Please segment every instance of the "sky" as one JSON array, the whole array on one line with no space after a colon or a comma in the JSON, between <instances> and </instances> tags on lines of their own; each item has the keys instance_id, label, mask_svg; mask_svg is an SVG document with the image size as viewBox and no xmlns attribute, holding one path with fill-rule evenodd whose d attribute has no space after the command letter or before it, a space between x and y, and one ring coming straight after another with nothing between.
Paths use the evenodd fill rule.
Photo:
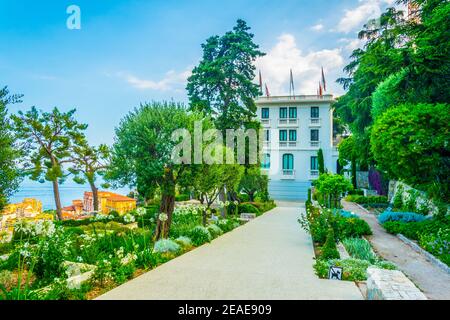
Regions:
<instances>
[{"instance_id":1,"label":"sky","mask_svg":"<svg viewBox=\"0 0 450 320\"><path fill-rule=\"evenodd\" d=\"M257 61L256 65L272 95L289 94L289 69L293 70L296 94L316 94L322 65L325 71L328 92L337 96L345 93L335 80L344 75L342 71L352 50L363 45L357 38L357 33L368 19L378 17L388 6L393 6L394 0L230 0L224 1L208 0L41 0L0 0L0 87L7 85L11 92L24 94L23 102L9 107L12 113L35 106L46 111L56 107L65 111L76 108L79 121L88 124L87 135L92 145L113 143L114 129L126 114L142 103L158 100L170 100L187 102L186 79L201 57L201 45L210 36L223 34L233 28L237 19L245 19L255 36L254 40L267 55ZM68 29L67 20L71 21L72 12L67 13L67 8L75 4L80 10L80 29Z\"/></svg>"}]
</instances>

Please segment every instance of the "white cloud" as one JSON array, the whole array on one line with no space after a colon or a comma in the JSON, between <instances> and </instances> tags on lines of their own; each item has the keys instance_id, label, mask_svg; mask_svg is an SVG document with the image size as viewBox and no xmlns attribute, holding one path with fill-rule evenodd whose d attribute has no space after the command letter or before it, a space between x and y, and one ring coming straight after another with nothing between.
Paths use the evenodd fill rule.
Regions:
<instances>
[{"instance_id":1,"label":"white cloud","mask_svg":"<svg viewBox=\"0 0 450 320\"><path fill-rule=\"evenodd\" d=\"M334 81L340 73L345 60L341 55L341 49L327 49L305 53L298 47L294 36L290 34L283 34L278 39L276 44L265 56L258 59L256 63L257 68L262 72L263 82L267 83L270 93L274 95L287 95L289 92L289 71L292 67L296 94L316 94L318 85L321 78L321 68L323 65L330 94L337 87L334 83Z\"/></svg>"},{"instance_id":2,"label":"white cloud","mask_svg":"<svg viewBox=\"0 0 450 320\"><path fill-rule=\"evenodd\" d=\"M396 0L359 0L359 4L355 9L345 10L344 15L338 23L335 31L346 33L352 32L355 28L359 28L369 20L379 17L386 6L392 6Z\"/></svg>"},{"instance_id":3,"label":"white cloud","mask_svg":"<svg viewBox=\"0 0 450 320\"><path fill-rule=\"evenodd\" d=\"M323 30L324 29L324 25L319 23L320 24L315 25L310 28L311 30L316 31L318 32Z\"/></svg>"},{"instance_id":4,"label":"white cloud","mask_svg":"<svg viewBox=\"0 0 450 320\"><path fill-rule=\"evenodd\" d=\"M354 51L355 49L359 48L363 48L364 45L366 41L364 39L360 39L356 38L355 39L351 38L343 38L338 40L340 43L344 43L344 45L343 49L348 52L350 53Z\"/></svg>"},{"instance_id":5,"label":"white cloud","mask_svg":"<svg viewBox=\"0 0 450 320\"><path fill-rule=\"evenodd\" d=\"M188 78L191 74L191 68L187 68L186 70L178 73L173 70L167 72L162 79L156 80L144 79L132 74L120 72L118 76L122 78L132 86L135 88L142 90L170 91L178 91L183 90L186 84Z\"/></svg>"}]
</instances>

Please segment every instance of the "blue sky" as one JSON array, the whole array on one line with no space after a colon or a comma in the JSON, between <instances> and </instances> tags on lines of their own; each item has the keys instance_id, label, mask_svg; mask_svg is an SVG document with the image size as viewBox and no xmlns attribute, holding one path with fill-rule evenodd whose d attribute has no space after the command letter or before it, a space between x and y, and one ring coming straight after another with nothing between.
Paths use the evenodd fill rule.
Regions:
<instances>
[{"instance_id":1,"label":"blue sky","mask_svg":"<svg viewBox=\"0 0 450 320\"><path fill-rule=\"evenodd\" d=\"M114 129L125 114L142 102L165 99L186 102L185 81L190 71L198 62L201 55L201 44L211 35L222 34L232 28L239 17L246 20L255 35L255 41L267 55L256 63L272 94L288 94L289 68L293 69L297 94L315 94L322 64L325 69L330 92L339 95L343 91L334 82L341 72L352 49L362 45L355 35L368 19L379 15L394 0L282 0L230 0L226 1L204 0L162 0L62 0L46 1L0 0L0 86L8 85L11 92L25 94L22 104L12 106L10 111L24 110L34 105L44 110L57 106L63 110L77 108L78 120L90 124L87 133L92 144L113 143ZM81 9L81 30L68 30L66 8L74 3Z\"/></svg>"}]
</instances>

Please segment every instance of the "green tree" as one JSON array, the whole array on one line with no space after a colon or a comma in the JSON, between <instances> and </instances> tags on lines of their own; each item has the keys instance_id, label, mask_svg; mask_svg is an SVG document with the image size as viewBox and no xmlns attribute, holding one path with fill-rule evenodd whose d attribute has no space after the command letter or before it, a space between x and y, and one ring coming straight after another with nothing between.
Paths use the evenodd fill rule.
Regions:
<instances>
[{"instance_id":1,"label":"green tree","mask_svg":"<svg viewBox=\"0 0 450 320\"><path fill-rule=\"evenodd\" d=\"M259 92L258 86L253 83L255 76L255 68L254 63L257 58L264 55L258 50L258 46L253 41L253 34L249 33L250 29L244 20L238 20L236 26L230 31L221 36L213 36L207 39L206 43L202 45L203 56L198 66L194 68L188 80L187 89L192 110L198 110L210 115L214 118L216 127L220 130L241 128L245 123L250 121L255 116L256 106L253 99L258 96Z\"/></svg>"},{"instance_id":2,"label":"green tree","mask_svg":"<svg viewBox=\"0 0 450 320\"><path fill-rule=\"evenodd\" d=\"M9 198L17 189L21 179L19 171L17 167L17 161L19 153L15 145L10 122L8 118L8 112L7 108L8 104L19 103L22 95L9 95L9 91L7 87L0 89L0 212L6 204Z\"/></svg>"},{"instance_id":3,"label":"green tree","mask_svg":"<svg viewBox=\"0 0 450 320\"><path fill-rule=\"evenodd\" d=\"M253 167L246 169L246 171L240 180L239 185L239 191L244 193L249 196L249 201L252 202L254 201L255 195L260 193L263 194L267 191L268 185L268 176L261 173L260 167Z\"/></svg>"},{"instance_id":4,"label":"green tree","mask_svg":"<svg viewBox=\"0 0 450 320\"><path fill-rule=\"evenodd\" d=\"M314 181L314 185L318 191L323 197L324 202L327 207L331 207L338 208L339 204L340 198L342 194L353 189L352 184L344 176L336 174L325 173L320 175L318 179Z\"/></svg>"},{"instance_id":5,"label":"green tree","mask_svg":"<svg viewBox=\"0 0 450 320\"><path fill-rule=\"evenodd\" d=\"M341 166L344 167L350 164L351 166L351 172L352 182L353 188L357 189L356 176L356 152L354 136L350 136L340 142L338 146L339 154L339 158L338 160Z\"/></svg>"},{"instance_id":6,"label":"green tree","mask_svg":"<svg viewBox=\"0 0 450 320\"><path fill-rule=\"evenodd\" d=\"M320 148L318 151L317 155L318 159L318 166L319 174L321 174L325 173L326 169L325 168L324 159L323 150Z\"/></svg>"},{"instance_id":7,"label":"green tree","mask_svg":"<svg viewBox=\"0 0 450 320\"><path fill-rule=\"evenodd\" d=\"M450 169L450 146L449 142L450 130L450 104L405 104L386 111L376 122L372 130L371 143L372 151L380 169L386 171L391 178L401 180L425 190L437 189L439 198L447 198L450 193L449 183Z\"/></svg>"},{"instance_id":8,"label":"green tree","mask_svg":"<svg viewBox=\"0 0 450 320\"><path fill-rule=\"evenodd\" d=\"M64 172L64 165L69 163L71 160L70 154L71 146L84 139L84 135L83 131L87 128L87 124L80 124L74 117L76 110L74 109L64 113L55 108L50 112L38 111L34 106L30 110L25 113L19 111L18 115L13 115L14 129L18 137L22 142L22 149L26 155L26 173L34 180L42 183L46 180L52 183L57 215L59 219L62 219L62 215L59 185L68 176Z\"/></svg>"},{"instance_id":9,"label":"green tree","mask_svg":"<svg viewBox=\"0 0 450 320\"><path fill-rule=\"evenodd\" d=\"M109 147L103 144L97 147L91 146L84 139L80 144L73 145L71 158L72 160L72 167L68 169L74 176L74 181L79 184L89 183L93 195L94 211L98 211L99 209L98 188L96 184L97 176L104 176L108 167L108 162L110 155Z\"/></svg>"},{"instance_id":10,"label":"green tree","mask_svg":"<svg viewBox=\"0 0 450 320\"><path fill-rule=\"evenodd\" d=\"M171 102L154 102L141 106L128 114L116 129L116 136L112 151L110 167L106 176L107 180L120 185L128 185L132 187L137 187L138 193L146 198L154 192L156 188L160 188L161 196L160 212L167 214L167 220L162 222L159 218L154 235L155 239L164 238L168 235L170 228L175 199L175 188L178 181L182 181L184 176L191 166L186 163L179 164L173 161L172 154L174 147L180 143L172 139L173 131L184 127L189 133L193 132L195 121L203 121L203 129L212 128L211 123L199 112L188 112L182 104Z\"/></svg>"}]
</instances>

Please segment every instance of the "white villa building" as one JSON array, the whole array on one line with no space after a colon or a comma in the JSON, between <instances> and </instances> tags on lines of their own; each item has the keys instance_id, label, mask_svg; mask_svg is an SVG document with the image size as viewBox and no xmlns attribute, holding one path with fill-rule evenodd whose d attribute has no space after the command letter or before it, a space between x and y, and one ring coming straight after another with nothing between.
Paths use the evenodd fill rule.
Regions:
<instances>
[{"instance_id":1,"label":"white villa building","mask_svg":"<svg viewBox=\"0 0 450 320\"><path fill-rule=\"evenodd\" d=\"M301 95L299 96L282 96L260 97L256 100L257 108L257 115L261 122L264 129L262 169L269 174L269 192L272 199L279 200L305 200L307 196L307 191L313 180L319 177L317 153L319 149L323 150L325 169L336 174L337 168L338 153L333 144L333 111L330 104L334 101L332 95Z\"/></svg>"}]
</instances>

